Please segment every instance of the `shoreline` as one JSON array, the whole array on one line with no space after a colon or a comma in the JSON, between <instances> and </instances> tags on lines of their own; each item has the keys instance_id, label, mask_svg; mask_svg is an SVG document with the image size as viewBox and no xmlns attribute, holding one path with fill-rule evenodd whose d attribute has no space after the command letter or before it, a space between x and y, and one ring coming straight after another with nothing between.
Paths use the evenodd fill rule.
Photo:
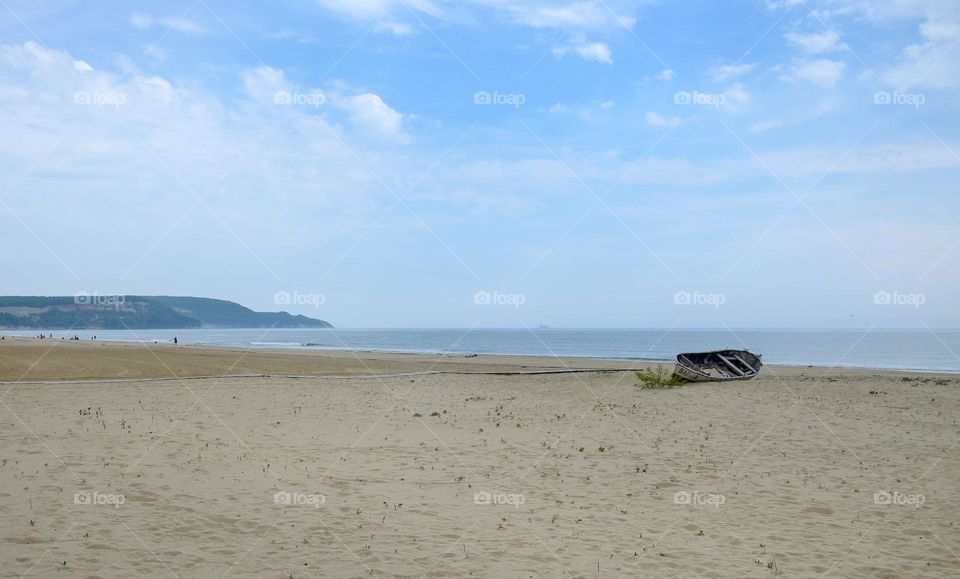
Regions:
<instances>
[{"instance_id":1,"label":"shoreline","mask_svg":"<svg viewBox=\"0 0 960 579\"><path fill-rule=\"evenodd\" d=\"M935 331L893 329L851 334L849 329L760 329L758 333L739 336L712 329L673 329L612 329L551 328L546 335L506 328L481 328L475 336L470 329L366 328L342 328L313 332L295 328L270 330L268 335L262 329L240 328L222 329L210 328L197 331L182 329L130 330L6 329L12 339L35 339L39 331L57 338L78 335L82 343L95 335L98 342L152 345L172 344L174 337L179 337L181 346L243 350L322 353L343 352L361 357L385 355L448 357L475 355L500 359L561 358L573 365L597 362L674 365L676 353L741 347L762 354L765 365L789 368L823 368L927 374L960 375L960 360L954 352L960 351L960 330L947 330L942 337Z\"/></svg>"},{"instance_id":2,"label":"shoreline","mask_svg":"<svg viewBox=\"0 0 960 579\"><path fill-rule=\"evenodd\" d=\"M550 370L559 373L579 372L632 371L659 366L673 367L674 360L612 358L577 356L540 356L520 354L455 354L339 348L298 348L170 343L136 341L45 339L7 336L0 344L0 384L87 383L94 381L181 379L282 377L289 378L325 378L416 375L424 372L468 375L503 374ZM880 368L844 365L826 366L791 364L763 364L766 370L753 380L808 373L855 375L873 374L883 376L906 374L938 378L956 378L960 371L886 367ZM176 368L180 359L182 369L194 368L192 357L226 363L238 355L240 360L252 361L249 372L180 375ZM52 366L62 366L72 360L83 362L84 353L116 358L99 372L92 368L71 377L69 371L57 372ZM155 361L154 368L138 374L125 376L130 372L121 366L123 360L141 365ZM30 357L30 350L37 350L36 362L24 366L19 377L11 359L20 356ZM302 371L307 366L319 363L333 372ZM152 356L137 357L136 350L151 352ZM157 352L173 358L168 361L158 359ZM369 363L387 371L372 372ZM39 372L43 379L28 379ZM287 365L298 371L285 371ZM390 371L396 365L399 371Z\"/></svg>"}]
</instances>

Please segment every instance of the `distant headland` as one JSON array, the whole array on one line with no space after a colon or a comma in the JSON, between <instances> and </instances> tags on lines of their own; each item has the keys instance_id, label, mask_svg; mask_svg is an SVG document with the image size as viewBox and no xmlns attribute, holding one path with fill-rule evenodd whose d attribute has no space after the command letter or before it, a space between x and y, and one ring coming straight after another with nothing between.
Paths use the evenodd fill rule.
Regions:
<instances>
[{"instance_id":1,"label":"distant headland","mask_svg":"<svg viewBox=\"0 0 960 579\"><path fill-rule=\"evenodd\" d=\"M22 296L0 296L0 329L175 329L208 328L333 328L331 324L323 320L282 312L257 312L233 302L217 299L194 297L80 294L66 297Z\"/></svg>"}]
</instances>

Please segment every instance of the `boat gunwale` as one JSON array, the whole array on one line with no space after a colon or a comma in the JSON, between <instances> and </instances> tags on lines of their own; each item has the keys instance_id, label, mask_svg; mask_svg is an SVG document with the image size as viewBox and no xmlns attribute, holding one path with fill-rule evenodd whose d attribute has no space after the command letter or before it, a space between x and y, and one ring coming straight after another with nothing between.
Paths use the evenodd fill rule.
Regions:
<instances>
[{"instance_id":1,"label":"boat gunwale","mask_svg":"<svg viewBox=\"0 0 960 579\"><path fill-rule=\"evenodd\" d=\"M702 381L735 381L752 379L758 375L762 366L761 356L753 353L748 350L721 349L703 352L686 352L678 353L675 357L675 365L674 374L682 379L689 381L694 381L681 375L686 372L703 379ZM753 365L750 361L739 358L742 362L750 368L752 372L737 376L732 375L719 377L710 375L699 368L697 363L688 357L694 354L707 356L715 354L718 355L729 354L727 353L748 354L757 362Z\"/></svg>"}]
</instances>

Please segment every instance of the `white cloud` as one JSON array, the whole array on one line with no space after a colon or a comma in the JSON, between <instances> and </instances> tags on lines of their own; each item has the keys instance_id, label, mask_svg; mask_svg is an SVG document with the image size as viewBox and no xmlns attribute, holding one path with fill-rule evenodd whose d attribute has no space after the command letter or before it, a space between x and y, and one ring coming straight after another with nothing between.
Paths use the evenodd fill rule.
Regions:
<instances>
[{"instance_id":1,"label":"white cloud","mask_svg":"<svg viewBox=\"0 0 960 579\"><path fill-rule=\"evenodd\" d=\"M567 114L578 117L585 121L591 122L599 119L598 113L600 113L613 110L617 106L615 101L610 100L596 101L571 105L566 103L557 103L549 107L546 111L554 115Z\"/></svg>"},{"instance_id":2,"label":"white cloud","mask_svg":"<svg viewBox=\"0 0 960 579\"><path fill-rule=\"evenodd\" d=\"M668 82L673 80L675 77L675 71L669 68L665 68L658 73L655 78L659 80Z\"/></svg>"},{"instance_id":3,"label":"white cloud","mask_svg":"<svg viewBox=\"0 0 960 579\"><path fill-rule=\"evenodd\" d=\"M244 71L241 75L242 80L246 92L253 100L268 102L273 102L275 95L281 91L292 91L291 85L285 80L285 76L282 70L266 66L261 66L254 69Z\"/></svg>"},{"instance_id":4,"label":"white cloud","mask_svg":"<svg viewBox=\"0 0 960 579\"><path fill-rule=\"evenodd\" d=\"M803 0L766 0L766 6L768 10L774 10L789 9L803 3Z\"/></svg>"},{"instance_id":5,"label":"white cloud","mask_svg":"<svg viewBox=\"0 0 960 579\"><path fill-rule=\"evenodd\" d=\"M575 46L576 53L586 60L594 60L607 63L612 64L612 59L611 52L607 44L600 42L589 42Z\"/></svg>"},{"instance_id":6,"label":"white cloud","mask_svg":"<svg viewBox=\"0 0 960 579\"><path fill-rule=\"evenodd\" d=\"M148 14L140 13L133 13L130 18L131 25L139 29L147 29L155 27L165 28L187 34L204 34L207 30L197 23L182 17L155 17Z\"/></svg>"},{"instance_id":7,"label":"white cloud","mask_svg":"<svg viewBox=\"0 0 960 579\"><path fill-rule=\"evenodd\" d=\"M36 43L0 45L0 157L13 169L4 184L36 163L36 170L24 176L16 194L4 200L35 227L54 251L82 275L86 266L74 239L93 235L103 222L113 222L118 249L107 269L115 277L148 252L129 277L134 280L163 265L164 255L181 254L200 244L218 259L243 261L238 250L258 265L245 246L273 265L266 251L296 247L308 239L312 250L362 232L381 212L382 185L371 178L371 170L397 189L411 162L402 165L382 151L403 138L399 116L375 96L352 98L345 107L253 106L253 99L238 99L189 80L182 82L106 65L93 70L73 71L78 58L65 51L47 49ZM270 96L274 88L296 86L281 69L265 66L236 75L233 85L245 94ZM76 219L69 224L40 217L43 206L56 206ZM0 227L0 242L8 245L21 237L14 227ZM362 127L380 131L395 138L357 139ZM332 219L321 231L315 231L317 211ZM197 196L209 191L203 206L186 212ZM30 256L45 264L51 256L43 249ZM89 200L99 195L103 202L91 205ZM143 219L122 222L134 213ZM425 171L429 165L425 160L417 168ZM176 233L162 237L173 226Z\"/></svg>"},{"instance_id":8,"label":"white cloud","mask_svg":"<svg viewBox=\"0 0 960 579\"><path fill-rule=\"evenodd\" d=\"M960 87L960 52L955 46L960 39L960 13L955 0L847 0L840 2L833 0L807 0L805 6L809 5L821 20L846 17L881 27L884 40L883 56L876 74L884 82L898 89L905 90L915 87L948 89ZM898 58L890 58L887 47L903 36L888 33L895 26L904 28L916 25L917 38L901 45ZM814 41L804 38L798 45L806 44L813 49L832 45L829 37ZM789 0L770 6L775 9L786 9L791 4L799 4L801 0ZM858 52L862 50L859 46L854 46Z\"/></svg>"},{"instance_id":9,"label":"white cloud","mask_svg":"<svg viewBox=\"0 0 960 579\"><path fill-rule=\"evenodd\" d=\"M644 1L640 0L593 0L558 2L554 0L468 0L458 3L429 0L406 0L402 4L412 10L445 20L484 20L484 14L466 14L473 10L485 10L507 15L514 23L535 28L560 28L570 30L617 30L634 27L637 18L632 15ZM395 6L402 5L392 0L315 0L320 6L345 17L363 20L370 20L387 16Z\"/></svg>"},{"instance_id":10,"label":"white cloud","mask_svg":"<svg viewBox=\"0 0 960 579\"><path fill-rule=\"evenodd\" d=\"M712 69L711 75L716 81L721 82L751 72L756 67L756 63L747 63L749 64L733 65L726 65L718 66Z\"/></svg>"},{"instance_id":11,"label":"white cloud","mask_svg":"<svg viewBox=\"0 0 960 579\"><path fill-rule=\"evenodd\" d=\"M262 38L272 40L287 40L296 42L298 44L311 44L316 42L315 38L309 34L297 29L286 28L282 28L277 30L268 32L262 34Z\"/></svg>"},{"instance_id":12,"label":"white cloud","mask_svg":"<svg viewBox=\"0 0 960 579\"><path fill-rule=\"evenodd\" d=\"M331 11L341 15L360 19L377 18L383 16L393 3L388 0L317 0L318 4Z\"/></svg>"},{"instance_id":13,"label":"white cloud","mask_svg":"<svg viewBox=\"0 0 960 579\"><path fill-rule=\"evenodd\" d=\"M749 126L750 132L756 134L788 126L799 125L822 117L835 111L842 98L832 93L827 93L802 107L784 107L779 118L755 122Z\"/></svg>"},{"instance_id":14,"label":"white cloud","mask_svg":"<svg viewBox=\"0 0 960 579\"><path fill-rule=\"evenodd\" d=\"M929 19L920 25L920 31L922 36L929 41L951 41L960 37L960 22L943 19Z\"/></svg>"},{"instance_id":15,"label":"white cloud","mask_svg":"<svg viewBox=\"0 0 960 579\"><path fill-rule=\"evenodd\" d=\"M767 131L773 129L781 127L784 125L784 121L774 120L768 120L754 123L750 125L749 129L751 133L759 133Z\"/></svg>"},{"instance_id":16,"label":"white cloud","mask_svg":"<svg viewBox=\"0 0 960 579\"><path fill-rule=\"evenodd\" d=\"M611 50L607 44L603 42L592 42L582 39L575 40L568 44L555 46L552 50L553 55L560 58L569 53L573 53L588 61L595 61L609 64L613 63Z\"/></svg>"},{"instance_id":17,"label":"white cloud","mask_svg":"<svg viewBox=\"0 0 960 579\"><path fill-rule=\"evenodd\" d=\"M339 97L336 102L339 106L348 112L353 125L368 136L379 137L402 143L408 143L412 139L403 131L403 115L396 111L386 104L380 96L372 93L364 93L350 97Z\"/></svg>"},{"instance_id":18,"label":"white cloud","mask_svg":"<svg viewBox=\"0 0 960 579\"><path fill-rule=\"evenodd\" d=\"M509 188L516 191L549 190L553 194L576 192L580 184L568 167L583 179L614 180L621 176L625 185L656 185L670 187L711 187L722 184L731 185L776 174L795 190L800 191L814 183L829 171L831 175L862 175L866 179L898 172L918 172L935 169L960 169L960 161L932 137L919 142L887 142L871 145L861 144L847 151L848 144L811 147L791 147L756 150L759 160L743 147L733 147L724 156L707 158L696 155L648 156L641 159L602 154L573 156L562 161L549 157L533 157L517 160L488 158L470 159L464 163L444 168L445 180L462 184L470 184L480 190ZM652 126L665 127L660 121L673 119L654 113ZM889 181L889 177L880 177L880 181Z\"/></svg>"},{"instance_id":19,"label":"white cloud","mask_svg":"<svg viewBox=\"0 0 960 579\"><path fill-rule=\"evenodd\" d=\"M136 76L131 81L133 95L141 106L144 104L153 105L170 105L176 97L176 92L172 84L167 80L163 78L155 76L150 77L142 76Z\"/></svg>"},{"instance_id":20,"label":"white cloud","mask_svg":"<svg viewBox=\"0 0 960 579\"><path fill-rule=\"evenodd\" d=\"M155 62L162 62L166 60L168 56L167 51L155 44L148 44L144 50L143 54L148 57Z\"/></svg>"},{"instance_id":21,"label":"white cloud","mask_svg":"<svg viewBox=\"0 0 960 579\"><path fill-rule=\"evenodd\" d=\"M722 93L723 99L723 103L721 107L726 110L732 112L738 112L751 101L751 97L745 85L741 83L735 83L729 87Z\"/></svg>"},{"instance_id":22,"label":"white cloud","mask_svg":"<svg viewBox=\"0 0 960 579\"><path fill-rule=\"evenodd\" d=\"M821 88L828 88L832 87L843 77L846 66L845 62L826 59L819 59L815 60L805 60L797 61L793 66L791 70L784 78L793 81L804 81L809 82Z\"/></svg>"},{"instance_id":23,"label":"white cloud","mask_svg":"<svg viewBox=\"0 0 960 579\"><path fill-rule=\"evenodd\" d=\"M960 41L960 13L955 11L944 14L932 13L927 15L926 19L919 27L920 41L906 46L903 50L898 62L881 73L881 78L890 85L902 89L906 89L916 86L943 89L960 87L960 52L955 48Z\"/></svg>"},{"instance_id":24,"label":"white cloud","mask_svg":"<svg viewBox=\"0 0 960 579\"><path fill-rule=\"evenodd\" d=\"M21 45L5 45L0 48L0 58L13 68L23 70L32 70L36 72L40 72L74 62L73 58L66 52L46 48L34 41L29 41Z\"/></svg>"},{"instance_id":25,"label":"white cloud","mask_svg":"<svg viewBox=\"0 0 960 579\"><path fill-rule=\"evenodd\" d=\"M319 5L342 16L362 20L376 19L385 16L393 9L401 4L393 0L316 0ZM410 9L438 18L442 17L444 13L432 0L404 0L403 5Z\"/></svg>"},{"instance_id":26,"label":"white cloud","mask_svg":"<svg viewBox=\"0 0 960 579\"><path fill-rule=\"evenodd\" d=\"M326 96L323 90L306 88L287 80L283 70L264 65L256 68L243 71L241 77L245 91L252 101L272 107L282 106L274 110L289 109L291 105L296 105L299 113L311 114L318 113L317 109L326 103Z\"/></svg>"},{"instance_id":27,"label":"white cloud","mask_svg":"<svg viewBox=\"0 0 960 579\"><path fill-rule=\"evenodd\" d=\"M805 52L811 54L818 54L845 49L846 45L842 42L837 34L833 30L829 30L822 33L799 34L801 33L788 33L784 36L790 43L800 48Z\"/></svg>"},{"instance_id":28,"label":"white cloud","mask_svg":"<svg viewBox=\"0 0 960 579\"><path fill-rule=\"evenodd\" d=\"M533 0L512 1L508 0L473 0L477 3L507 11L513 14L516 20L529 26L540 28L583 28L598 29L632 28L636 22L635 17L617 13L611 4L595 1L573 2L558 6L554 3L540 2Z\"/></svg>"},{"instance_id":29,"label":"white cloud","mask_svg":"<svg viewBox=\"0 0 960 579\"><path fill-rule=\"evenodd\" d=\"M91 72L94 70L91 65L86 62L82 60L76 60L73 64L75 70L82 72Z\"/></svg>"},{"instance_id":30,"label":"white cloud","mask_svg":"<svg viewBox=\"0 0 960 579\"><path fill-rule=\"evenodd\" d=\"M408 24L397 21L382 21L375 26L375 31L381 33L388 33L398 37L409 36L413 34L414 32L413 28Z\"/></svg>"},{"instance_id":31,"label":"white cloud","mask_svg":"<svg viewBox=\"0 0 960 579\"><path fill-rule=\"evenodd\" d=\"M859 145L849 151L843 146L819 147L797 147L773 150L758 150L759 161L745 150L743 156L734 156L706 161L679 157L646 157L623 179L624 183L633 184L692 185L704 186L721 183L733 183L773 172L797 190L809 185L828 172L835 175L846 174L872 175L902 171L921 171L940 168L960 169L960 161L938 142L931 140L907 143L885 143L874 145ZM611 173L624 170L619 166L609 168Z\"/></svg>"},{"instance_id":32,"label":"white cloud","mask_svg":"<svg viewBox=\"0 0 960 579\"><path fill-rule=\"evenodd\" d=\"M27 98L31 94L29 90L18 86L0 84L0 101L7 100L21 100Z\"/></svg>"},{"instance_id":33,"label":"white cloud","mask_svg":"<svg viewBox=\"0 0 960 579\"><path fill-rule=\"evenodd\" d=\"M646 113L645 117L648 123L655 126L665 126L670 123L662 116L656 113L651 111Z\"/></svg>"},{"instance_id":34,"label":"white cloud","mask_svg":"<svg viewBox=\"0 0 960 579\"><path fill-rule=\"evenodd\" d=\"M681 120L677 117L665 117L655 112L650 111L646 113L645 118L648 124L659 127L664 127L678 124Z\"/></svg>"}]
</instances>

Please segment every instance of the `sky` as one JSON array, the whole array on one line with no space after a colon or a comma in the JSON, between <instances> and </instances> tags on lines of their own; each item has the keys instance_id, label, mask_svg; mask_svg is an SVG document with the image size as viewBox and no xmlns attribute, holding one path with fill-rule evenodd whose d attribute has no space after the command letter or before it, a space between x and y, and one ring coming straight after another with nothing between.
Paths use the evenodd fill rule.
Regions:
<instances>
[{"instance_id":1,"label":"sky","mask_svg":"<svg viewBox=\"0 0 960 579\"><path fill-rule=\"evenodd\" d=\"M261 311L285 310L325 319L339 327L960 328L960 4L953 0L734 0L729 2L598 0L278 0L274 2L0 0L0 293L7 295L141 294L190 295L229 299Z\"/></svg>"}]
</instances>

